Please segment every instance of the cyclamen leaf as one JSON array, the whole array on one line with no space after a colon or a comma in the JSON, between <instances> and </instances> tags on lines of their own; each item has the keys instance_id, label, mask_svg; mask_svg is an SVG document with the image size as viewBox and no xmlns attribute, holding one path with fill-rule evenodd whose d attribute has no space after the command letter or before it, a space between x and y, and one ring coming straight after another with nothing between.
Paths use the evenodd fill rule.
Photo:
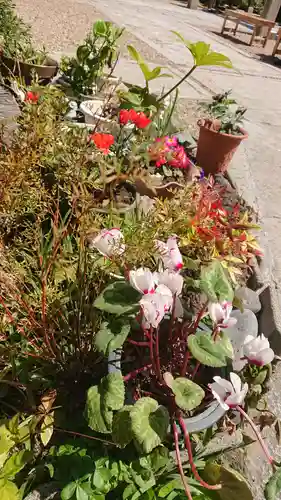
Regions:
<instances>
[{"instance_id":1,"label":"cyclamen leaf","mask_svg":"<svg viewBox=\"0 0 281 500\"><path fill-rule=\"evenodd\" d=\"M226 273L223 267L219 261L214 261L208 266L202 268L201 273L200 282L200 286L202 290L207 296L210 301L214 302L226 300L228 301L232 301L234 296L233 290L227 278Z\"/></svg>"},{"instance_id":2,"label":"cyclamen leaf","mask_svg":"<svg viewBox=\"0 0 281 500\"><path fill-rule=\"evenodd\" d=\"M99 393L98 386L92 386L88 391L87 395L87 399L85 411L85 416L87 420L89 426L92 430L106 434L111 432L110 420L112 422L113 415L112 411L108 410L102 403L101 394Z\"/></svg>"},{"instance_id":3,"label":"cyclamen leaf","mask_svg":"<svg viewBox=\"0 0 281 500\"><path fill-rule=\"evenodd\" d=\"M113 418L112 431L112 435L113 441L121 447L125 447L126 445L130 443L133 438L132 430L131 425L131 415L132 406L124 406L115 414Z\"/></svg>"},{"instance_id":4,"label":"cyclamen leaf","mask_svg":"<svg viewBox=\"0 0 281 500\"><path fill-rule=\"evenodd\" d=\"M16 485L11 481L3 479L2 480L1 478L0 483L1 500L20 500L19 491Z\"/></svg>"},{"instance_id":5,"label":"cyclamen leaf","mask_svg":"<svg viewBox=\"0 0 281 500\"><path fill-rule=\"evenodd\" d=\"M212 339L211 334L203 332L195 335L188 335L188 347L195 359L196 359L201 363L207 366L220 368L227 365L228 358L232 359L233 355L233 349L230 341L227 335L223 333L216 340Z\"/></svg>"},{"instance_id":6,"label":"cyclamen leaf","mask_svg":"<svg viewBox=\"0 0 281 500\"><path fill-rule=\"evenodd\" d=\"M130 331L130 325L119 322L109 323L105 322L101 324L101 328L95 337L94 343L97 350L107 356L113 351L122 347Z\"/></svg>"},{"instance_id":7,"label":"cyclamen leaf","mask_svg":"<svg viewBox=\"0 0 281 500\"><path fill-rule=\"evenodd\" d=\"M278 497L278 495L281 491L281 467L279 467L276 471L270 478L266 484L264 491L264 495L266 500L276 500Z\"/></svg>"},{"instance_id":8,"label":"cyclamen leaf","mask_svg":"<svg viewBox=\"0 0 281 500\"><path fill-rule=\"evenodd\" d=\"M122 375L120 372L115 372L109 374L101 380L101 394L103 397L105 406L110 410L118 410L122 408L124 404L125 392L125 388Z\"/></svg>"},{"instance_id":9,"label":"cyclamen leaf","mask_svg":"<svg viewBox=\"0 0 281 500\"><path fill-rule=\"evenodd\" d=\"M124 281L117 281L107 286L95 301L94 306L99 309L112 314L116 314L118 316L125 314L137 312L139 308L138 302L141 297L140 293L133 289L130 284Z\"/></svg>"},{"instance_id":10,"label":"cyclamen leaf","mask_svg":"<svg viewBox=\"0 0 281 500\"><path fill-rule=\"evenodd\" d=\"M177 377L179 378L174 379L171 384L171 388L175 396L175 401L178 406L182 409L188 411L192 410L199 406L205 395L204 390L198 385L190 380L182 377Z\"/></svg>"},{"instance_id":11,"label":"cyclamen leaf","mask_svg":"<svg viewBox=\"0 0 281 500\"><path fill-rule=\"evenodd\" d=\"M152 449L161 444L167 433L169 422L169 415L167 409L163 406L158 405L157 401L148 397L140 398L132 408L131 413L131 418L132 432L137 445L143 453L150 453Z\"/></svg>"}]
</instances>

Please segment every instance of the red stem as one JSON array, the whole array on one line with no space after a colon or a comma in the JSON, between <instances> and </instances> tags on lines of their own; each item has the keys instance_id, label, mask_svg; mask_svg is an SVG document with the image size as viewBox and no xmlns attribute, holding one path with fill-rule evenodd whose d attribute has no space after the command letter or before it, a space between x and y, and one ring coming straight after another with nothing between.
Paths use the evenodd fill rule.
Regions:
<instances>
[{"instance_id":1,"label":"red stem","mask_svg":"<svg viewBox=\"0 0 281 500\"><path fill-rule=\"evenodd\" d=\"M172 342L173 324L174 324L175 316L175 309L176 295L173 296L173 301L171 315L169 330L169 341Z\"/></svg>"},{"instance_id":2,"label":"red stem","mask_svg":"<svg viewBox=\"0 0 281 500\"><path fill-rule=\"evenodd\" d=\"M125 376L123 377L123 381L126 382L133 378L134 378L140 373L144 371L149 370L152 366L152 364L148 364L148 365L142 367L135 370L131 372Z\"/></svg>"},{"instance_id":3,"label":"red stem","mask_svg":"<svg viewBox=\"0 0 281 500\"><path fill-rule=\"evenodd\" d=\"M173 430L175 446L176 457L178 468L181 478L184 488L186 495L189 500L192 500L192 497L184 473L181 460L179 447L178 434L177 427L175 422L173 422Z\"/></svg>"},{"instance_id":4,"label":"red stem","mask_svg":"<svg viewBox=\"0 0 281 500\"><path fill-rule=\"evenodd\" d=\"M93 440L99 441L105 443L103 444L108 444L116 446L117 445L113 442L109 441L99 438L92 436L91 436L77 432L65 430L57 427L54 427L54 431L61 432L75 436L83 437L88 439Z\"/></svg>"},{"instance_id":5,"label":"red stem","mask_svg":"<svg viewBox=\"0 0 281 500\"><path fill-rule=\"evenodd\" d=\"M154 358L153 341L153 328L151 325L150 334L149 344L150 350L150 358L154 371L156 372L155 360Z\"/></svg>"},{"instance_id":6,"label":"red stem","mask_svg":"<svg viewBox=\"0 0 281 500\"><path fill-rule=\"evenodd\" d=\"M155 339L155 358L156 370L157 376L160 382L162 379L160 363L159 342L159 326L156 330Z\"/></svg>"},{"instance_id":7,"label":"red stem","mask_svg":"<svg viewBox=\"0 0 281 500\"><path fill-rule=\"evenodd\" d=\"M274 472L275 472L276 468L273 457L271 456L269 451L258 429L247 413L239 406L236 407L236 408L249 424L253 430L266 457Z\"/></svg>"},{"instance_id":8,"label":"red stem","mask_svg":"<svg viewBox=\"0 0 281 500\"><path fill-rule=\"evenodd\" d=\"M128 340L126 341L133 345L144 347L147 346L147 347L151 344L148 342L143 342L135 341L130 339L126 339Z\"/></svg>"},{"instance_id":9,"label":"red stem","mask_svg":"<svg viewBox=\"0 0 281 500\"><path fill-rule=\"evenodd\" d=\"M196 375L201 364L198 360L191 376L192 380L193 380Z\"/></svg>"},{"instance_id":10,"label":"red stem","mask_svg":"<svg viewBox=\"0 0 281 500\"><path fill-rule=\"evenodd\" d=\"M183 433L184 434L185 444L188 454L190 465L195 478L203 487L209 490L217 490L221 489L221 485L210 485L203 480L198 473L198 472L194 463L193 458L191 443L190 441L189 434L186 428L185 423L182 417L179 417L179 423Z\"/></svg>"}]
</instances>

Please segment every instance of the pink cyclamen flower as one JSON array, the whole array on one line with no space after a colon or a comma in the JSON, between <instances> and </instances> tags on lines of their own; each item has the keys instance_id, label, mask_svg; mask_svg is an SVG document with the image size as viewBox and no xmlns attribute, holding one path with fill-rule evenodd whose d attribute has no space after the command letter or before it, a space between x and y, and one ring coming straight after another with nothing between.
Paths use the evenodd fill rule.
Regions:
<instances>
[{"instance_id":1,"label":"pink cyclamen flower","mask_svg":"<svg viewBox=\"0 0 281 500\"><path fill-rule=\"evenodd\" d=\"M230 381L226 380L219 376L213 376L214 383L209 384L209 388L210 388L215 399L217 399L222 407L226 411L230 408L234 408L243 404L246 395L248 390L248 384L246 383L242 385L241 379L238 375L231 371L230 376Z\"/></svg>"},{"instance_id":2,"label":"pink cyclamen flower","mask_svg":"<svg viewBox=\"0 0 281 500\"><path fill-rule=\"evenodd\" d=\"M143 296L139 303L141 307L143 314L143 321L142 325L145 330L151 327L157 328L166 313L170 310L172 303L172 294L170 290L163 285L159 285L161 286L156 288L155 293L151 294L147 294Z\"/></svg>"},{"instance_id":3,"label":"pink cyclamen flower","mask_svg":"<svg viewBox=\"0 0 281 500\"><path fill-rule=\"evenodd\" d=\"M183 283L183 278L179 273L171 272L167 269L164 272L158 273L158 283L164 285L170 289L173 295L180 295L182 291Z\"/></svg>"},{"instance_id":4,"label":"pink cyclamen flower","mask_svg":"<svg viewBox=\"0 0 281 500\"><path fill-rule=\"evenodd\" d=\"M246 336L244 343L243 350L244 356L250 364L254 364L258 366L263 366L268 364L272 362L274 358L274 351L270 347L268 339L262 334L257 337L250 335Z\"/></svg>"},{"instance_id":5,"label":"pink cyclamen flower","mask_svg":"<svg viewBox=\"0 0 281 500\"><path fill-rule=\"evenodd\" d=\"M155 288L157 284L157 278L156 273L152 273L149 269L145 268L138 268L140 269L129 271L129 280L131 285L138 291L143 294L150 294L155 292Z\"/></svg>"},{"instance_id":6,"label":"pink cyclamen flower","mask_svg":"<svg viewBox=\"0 0 281 500\"><path fill-rule=\"evenodd\" d=\"M106 257L110 257L114 255L121 255L125 250L124 237L120 230L116 228L110 229L103 229L90 243L90 248L96 248L100 253Z\"/></svg>"},{"instance_id":7,"label":"pink cyclamen flower","mask_svg":"<svg viewBox=\"0 0 281 500\"><path fill-rule=\"evenodd\" d=\"M220 302L222 303L216 302L208 304L208 312L211 318L215 325L221 328L226 328L231 327L235 325L237 321L237 319L230 316L232 309L232 303L227 301Z\"/></svg>"},{"instance_id":8,"label":"pink cyclamen flower","mask_svg":"<svg viewBox=\"0 0 281 500\"><path fill-rule=\"evenodd\" d=\"M172 271L179 271L183 266L183 259L177 244L177 236L172 236L168 238L167 243L159 240L156 241L156 246L159 253L163 262L165 269Z\"/></svg>"}]
</instances>

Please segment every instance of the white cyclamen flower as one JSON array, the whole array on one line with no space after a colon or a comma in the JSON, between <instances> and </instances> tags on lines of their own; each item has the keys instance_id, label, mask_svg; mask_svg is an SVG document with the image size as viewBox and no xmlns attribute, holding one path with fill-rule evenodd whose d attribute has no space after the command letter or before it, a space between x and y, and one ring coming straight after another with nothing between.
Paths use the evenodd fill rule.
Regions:
<instances>
[{"instance_id":1,"label":"white cyclamen flower","mask_svg":"<svg viewBox=\"0 0 281 500\"><path fill-rule=\"evenodd\" d=\"M159 273L158 274L158 283L167 286L171 291L173 295L180 295L182 291L183 283L183 278L179 273L171 272L168 269L163 272Z\"/></svg>"},{"instance_id":2,"label":"white cyclamen flower","mask_svg":"<svg viewBox=\"0 0 281 500\"><path fill-rule=\"evenodd\" d=\"M260 336L256 337L250 335L246 336L244 343L243 348L244 357L246 357L249 363L254 364L258 366L263 366L272 362L274 358L274 351L270 347L268 339L262 334Z\"/></svg>"},{"instance_id":3,"label":"white cyclamen flower","mask_svg":"<svg viewBox=\"0 0 281 500\"><path fill-rule=\"evenodd\" d=\"M155 289L155 293L147 294L143 296L139 303L141 307L143 314L143 320L142 324L143 328L147 329L151 326L157 328L166 313L170 311L172 306L173 300L172 293L165 285L160 285Z\"/></svg>"},{"instance_id":4,"label":"white cyclamen flower","mask_svg":"<svg viewBox=\"0 0 281 500\"><path fill-rule=\"evenodd\" d=\"M140 269L129 271L129 280L131 285L138 291L143 294L149 294L154 293L157 282L157 277L156 273L152 273L149 269L145 268L138 268Z\"/></svg>"},{"instance_id":5,"label":"white cyclamen flower","mask_svg":"<svg viewBox=\"0 0 281 500\"><path fill-rule=\"evenodd\" d=\"M231 327L235 325L237 321L237 319L230 316L232 309L232 303L227 301L220 302L222 303L217 302L209 303L208 306L208 312L212 320L218 327L222 328L226 328Z\"/></svg>"},{"instance_id":6,"label":"white cyclamen flower","mask_svg":"<svg viewBox=\"0 0 281 500\"><path fill-rule=\"evenodd\" d=\"M124 237L120 230L115 228L110 229L103 229L90 243L90 248L96 248L100 253L106 257L110 257L114 255L121 255L125 250Z\"/></svg>"},{"instance_id":7,"label":"white cyclamen flower","mask_svg":"<svg viewBox=\"0 0 281 500\"><path fill-rule=\"evenodd\" d=\"M240 377L231 371L230 376L230 381L218 376L213 376L214 383L209 384L209 388L210 388L215 399L217 399L222 407L226 411L230 408L234 408L243 404L246 395L248 390L248 383L242 384Z\"/></svg>"},{"instance_id":8,"label":"white cyclamen flower","mask_svg":"<svg viewBox=\"0 0 281 500\"><path fill-rule=\"evenodd\" d=\"M167 243L159 240L156 241L156 246L164 265L165 269L172 271L179 271L183 266L183 259L177 244L177 236L172 236L168 238Z\"/></svg>"}]
</instances>

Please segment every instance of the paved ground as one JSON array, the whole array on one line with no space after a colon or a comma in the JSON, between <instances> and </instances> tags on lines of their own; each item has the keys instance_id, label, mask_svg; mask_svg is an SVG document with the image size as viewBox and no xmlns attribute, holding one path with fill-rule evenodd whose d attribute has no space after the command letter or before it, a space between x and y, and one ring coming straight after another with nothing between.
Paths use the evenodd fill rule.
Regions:
<instances>
[{"instance_id":1,"label":"paved ground","mask_svg":"<svg viewBox=\"0 0 281 500\"><path fill-rule=\"evenodd\" d=\"M265 228L264 245L267 258L266 262L267 278L271 283L273 292L272 296L275 322L268 322L264 329L266 335L270 334L278 327L281 333L279 318L280 312L281 260L281 129L281 68L258 59L260 48L256 47L252 51L219 35L222 19L215 15L201 11L192 11L186 8L183 2L178 0L62 0L16 0L17 7L25 19L32 23L35 37L38 42L45 42L49 50L56 52L73 51L74 44L82 39L94 20L100 17L110 19L127 28L126 42L133 43L148 61L164 65L178 77L183 75L191 65L192 61L187 49L177 42L171 30L178 31L191 41L203 40L211 44L212 48L229 56L235 67L235 71L226 70L219 68L205 68L197 70L192 79L181 87L181 115L186 127L194 117L190 111L190 103L195 110L198 101L209 98L211 94L230 89L239 102L248 108L247 118L245 127L249 133L249 138L237 153L230 170L230 174L247 200L259 210ZM141 75L136 65L129 60L124 46L121 60L117 69L125 80L139 83ZM275 377L274 386L269 399L280 418L281 416L280 397L279 378ZM251 476L259 484L261 464L257 454L251 465ZM160 89L162 85L171 86L171 79L153 83L153 89ZM258 492L257 499L262 498ZM281 350L281 342L277 343ZM268 259L272 254L273 260Z\"/></svg>"}]
</instances>

